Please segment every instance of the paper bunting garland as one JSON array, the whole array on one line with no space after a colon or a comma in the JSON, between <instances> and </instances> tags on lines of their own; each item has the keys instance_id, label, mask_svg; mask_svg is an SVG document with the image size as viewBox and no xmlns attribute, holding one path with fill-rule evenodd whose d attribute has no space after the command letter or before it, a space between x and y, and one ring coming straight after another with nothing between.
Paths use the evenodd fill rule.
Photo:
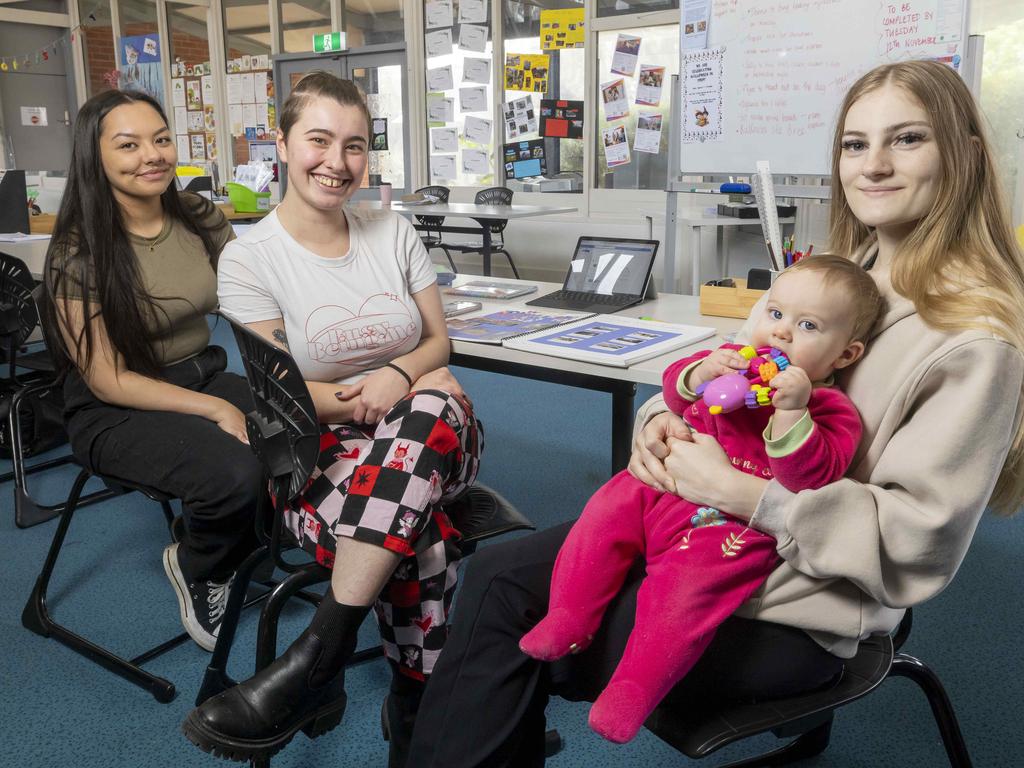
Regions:
<instances>
[{"instance_id":1,"label":"paper bunting garland","mask_svg":"<svg viewBox=\"0 0 1024 768\"><path fill-rule=\"evenodd\" d=\"M11 56L0 54L0 72L18 71L30 68L34 65L39 65L50 60L51 54L56 54L58 46L66 46L65 38L59 38L31 53L21 54Z\"/></svg>"},{"instance_id":2,"label":"paper bunting garland","mask_svg":"<svg viewBox=\"0 0 1024 768\"><path fill-rule=\"evenodd\" d=\"M0 72L18 71L31 68L33 62L37 65L49 61L51 54L56 55L58 46L67 47L67 41L63 35L31 53L11 55L4 55L0 52ZM90 12L83 16L93 22L97 21L95 13L101 5L106 5L105 1L96 4ZM77 31L81 28L82 23L68 30L71 44L75 44Z\"/></svg>"}]
</instances>

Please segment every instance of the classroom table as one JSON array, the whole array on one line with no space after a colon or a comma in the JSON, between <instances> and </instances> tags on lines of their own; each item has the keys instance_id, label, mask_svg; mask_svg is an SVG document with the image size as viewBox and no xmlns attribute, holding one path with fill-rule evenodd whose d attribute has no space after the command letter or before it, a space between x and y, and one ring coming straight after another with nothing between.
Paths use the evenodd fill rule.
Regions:
<instances>
[{"instance_id":1,"label":"classroom table","mask_svg":"<svg viewBox=\"0 0 1024 768\"><path fill-rule=\"evenodd\" d=\"M0 251L23 261L26 265L34 278L38 280L42 279L43 270L46 252L49 246L50 238L39 238L25 239L15 242L0 242Z\"/></svg>"},{"instance_id":2,"label":"classroom table","mask_svg":"<svg viewBox=\"0 0 1024 768\"><path fill-rule=\"evenodd\" d=\"M610 393L612 397L611 410L611 469L613 474L627 466L631 450L636 388L639 383L661 387L663 371L670 363L700 349L717 346L725 342L721 335L738 330L744 321L737 319L703 316L699 313L699 296L662 294L657 298L615 313L624 317L649 317L670 322L715 327L718 335L663 355L639 362L627 368L601 365L506 348L500 345L453 340L450 364L473 369ZM506 282L538 285L538 292L508 300L473 299L481 302L482 308L474 313L458 316L463 319L503 310L536 309L549 312L554 311L525 306L525 301L561 288L560 284L531 281L502 280ZM473 276L457 275L454 285L474 280Z\"/></svg>"},{"instance_id":3,"label":"classroom table","mask_svg":"<svg viewBox=\"0 0 1024 768\"><path fill-rule=\"evenodd\" d=\"M457 234L481 235L482 241L482 267L484 276L491 276L492 238L490 228L490 222L496 219L516 220L557 214L577 212L577 208L572 206L496 205L469 203L437 203L425 205L408 205L395 200L389 207L395 212L408 217L421 216L463 218L471 219L477 223L477 227L445 225L441 226L439 231ZM364 201L349 204L358 209L380 209L384 206L378 201ZM428 227L414 222L414 227L420 230L438 231L438 227Z\"/></svg>"}]
</instances>

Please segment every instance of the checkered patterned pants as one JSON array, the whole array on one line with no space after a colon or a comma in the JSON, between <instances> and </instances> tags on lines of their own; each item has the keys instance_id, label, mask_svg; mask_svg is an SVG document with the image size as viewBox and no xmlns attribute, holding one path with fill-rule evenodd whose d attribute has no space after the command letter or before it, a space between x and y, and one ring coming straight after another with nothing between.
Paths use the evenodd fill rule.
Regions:
<instances>
[{"instance_id":1,"label":"checkered patterned pants","mask_svg":"<svg viewBox=\"0 0 1024 768\"><path fill-rule=\"evenodd\" d=\"M377 426L323 425L319 460L307 490L286 514L286 524L304 548L326 567L333 567L337 537L347 537L384 547L405 556L374 605L385 653L406 675L420 680L429 675L446 638L448 614L457 579L457 566L461 554L456 544L458 536L442 506L459 495L475 480L483 445L483 431L466 399L437 390L414 391L394 406Z\"/></svg>"}]
</instances>

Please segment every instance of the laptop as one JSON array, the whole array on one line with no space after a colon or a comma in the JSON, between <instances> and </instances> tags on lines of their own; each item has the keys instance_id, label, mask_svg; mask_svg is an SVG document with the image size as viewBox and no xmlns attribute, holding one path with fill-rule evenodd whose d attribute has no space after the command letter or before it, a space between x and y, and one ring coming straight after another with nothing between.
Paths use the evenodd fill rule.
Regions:
<instances>
[{"instance_id":1,"label":"laptop","mask_svg":"<svg viewBox=\"0 0 1024 768\"><path fill-rule=\"evenodd\" d=\"M526 302L527 305L599 313L613 313L654 297L651 273L659 245L659 241L602 237L581 236L577 243L562 289Z\"/></svg>"}]
</instances>

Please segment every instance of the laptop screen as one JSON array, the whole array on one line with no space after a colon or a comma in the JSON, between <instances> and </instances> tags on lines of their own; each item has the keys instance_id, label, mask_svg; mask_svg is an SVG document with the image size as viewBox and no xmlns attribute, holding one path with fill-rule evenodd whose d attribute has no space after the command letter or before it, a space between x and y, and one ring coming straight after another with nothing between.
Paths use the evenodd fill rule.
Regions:
<instances>
[{"instance_id":1,"label":"laptop screen","mask_svg":"<svg viewBox=\"0 0 1024 768\"><path fill-rule=\"evenodd\" d=\"M580 237L564 285L564 290L579 291L607 295L629 295L638 296L643 294L652 269L659 243L652 240Z\"/></svg>"}]
</instances>

